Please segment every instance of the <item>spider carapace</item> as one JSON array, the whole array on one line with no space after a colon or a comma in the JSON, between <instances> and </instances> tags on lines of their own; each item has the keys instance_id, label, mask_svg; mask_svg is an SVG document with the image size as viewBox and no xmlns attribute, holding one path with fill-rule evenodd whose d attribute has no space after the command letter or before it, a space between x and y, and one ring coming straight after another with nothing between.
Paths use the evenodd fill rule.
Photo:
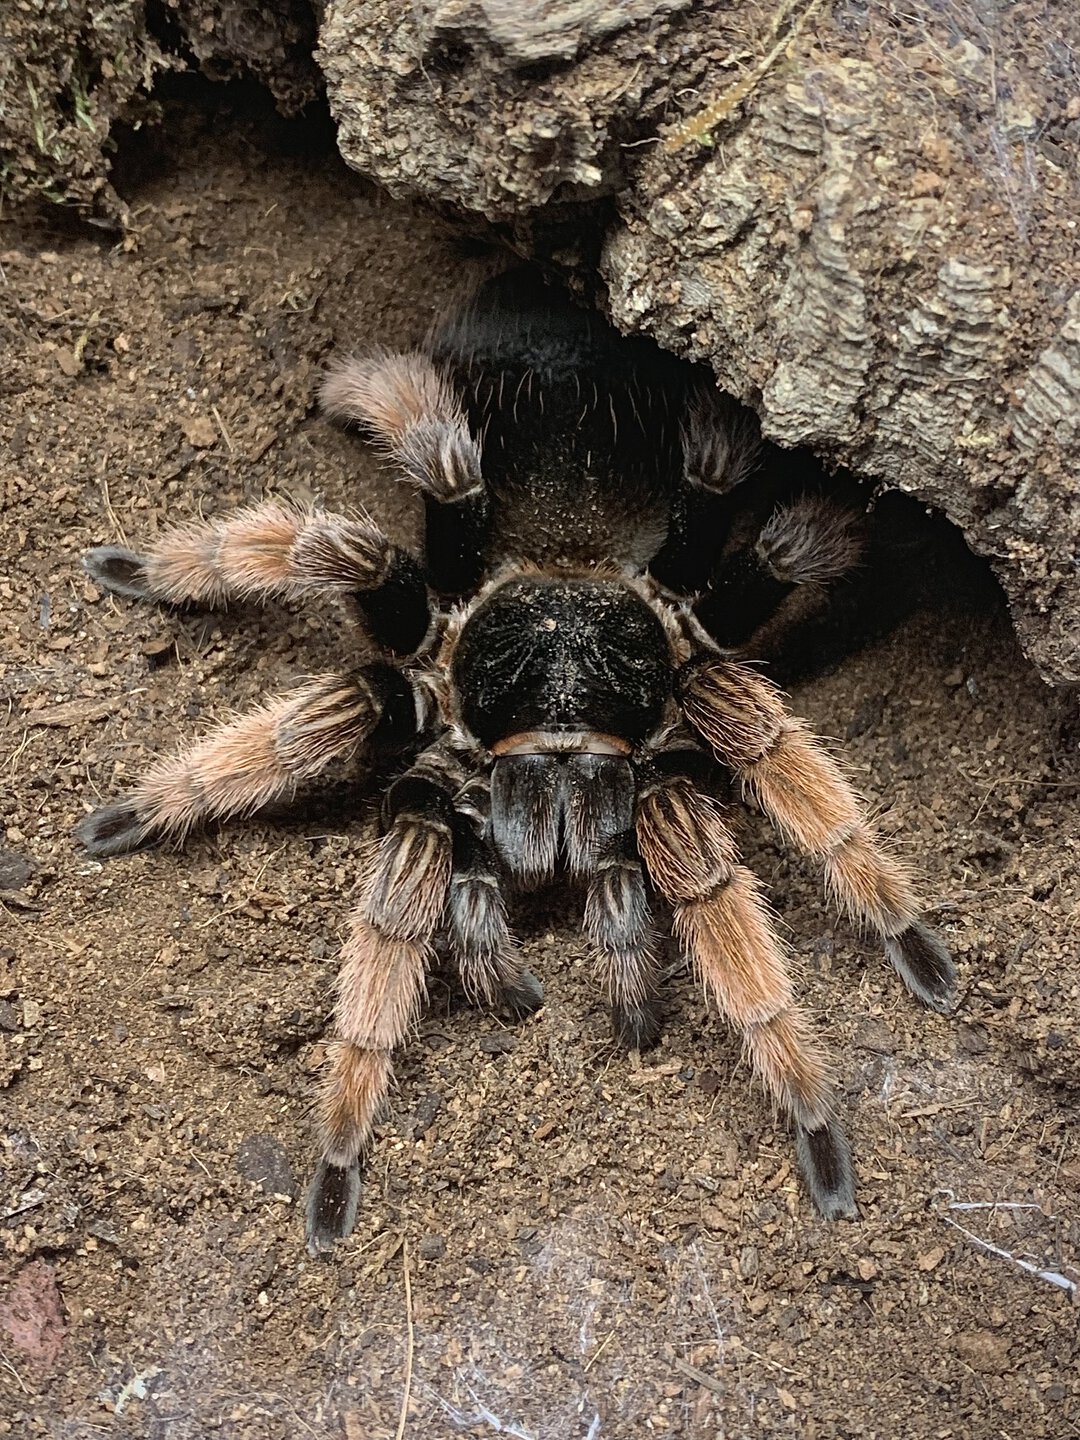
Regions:
<instances>
[{"instance_id":1,"label":"spider carapace","mask_svg":"<svg viewBox=\"0 0 1080 1440\"><path fill-rule=\"evenodd\" d=\"M658 929L669 923L709 997L742 1035L749 1060L793 1126L800 1169L815 1206L830 1219L855 1213L854 1173L825 1060L794 994L786 952L754 876L740 861L722 794L736 781L793 847L820 860L831 898L880 941L905 984L924 1004L946 1010L955 984L949 953L923 921L906 871L882 846L841 770L756 667L753 637L805 624L865 565L871 527L863 508L785 470L761 443L752 415L645 339L626 339L533 271L511 271L493 280L424 348L342 361L321 387L327 413L362 427L424 499L425 557L398 548L367 516L268 501L221 519L169 529L143 554L107 545L85 557L90 575L113 592L168 604L222 605L231 599L336 597L356 616L369 646L368 663L312 678L153 767L126 797L86 817L77 833L91 853L112 855L289 797L335 763L379 757L394 775L382 803L382 836L362 875L342 954L333 1042L321 1099L323 1150L306 1206L309 1244L321 1248L352 1230L375 1119L390 1082L392 1057L418 1014L432 960L445 955L474 999L527 1014L543 1000L510 929L506 895L566 876L584 890L584 926L622 1043L645 1049L659 1038Z\"/></svg>"}]
</instances>

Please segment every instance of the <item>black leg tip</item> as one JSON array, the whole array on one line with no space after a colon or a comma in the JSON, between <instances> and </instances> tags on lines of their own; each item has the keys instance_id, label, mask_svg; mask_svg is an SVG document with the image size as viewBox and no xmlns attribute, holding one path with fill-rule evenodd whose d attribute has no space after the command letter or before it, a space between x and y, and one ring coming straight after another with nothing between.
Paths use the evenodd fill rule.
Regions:
<instances>
[{"instance_id":1,"label":"black leg tip","mask_svg":"<svg viewBox=\"0 0 1080 1440\"><path fill-rule=\"evenodd\" d=\"M648 1003L632 1006L615 1003L611 1010L613 1030L617 1042L626 1049L644 1052L655 1048L661 1039L662 1029L659 1006Z\"/></svg>"},{"instance_id":2,"label":"black leg tip","mask_svg":"<svg viewBox=\"0 0 1080 1440\"><path fill-rule=\"evenodd\" d=\"M843 1131L834 1120L811 1131L800 1125L796 1127L796 1152L800 1171L815 1206L822 1216L831 1221L847 1218L857 1218L858 1212L855 1197L855 1178L850 1145Z\"/></svg>"},{"instance_id":3,"label":"black leg tip","mask_svg":"<svg viewBox=\"0 0 1080 1440\"><path fill-rule=\"evenodd\" d=\"M321 1159L311 1184L307 1200L305 1225L308 1251L313 1255L325 1254L339 1241L350 1235L355 1225L360 1195L360 1171L358 1163L343 1168Z\"/></svg>"},{"instance_id":4,"label":"black leg tip","mask_svg":"<svg viewBox=\"0 0 1080 1440\"><path fill-rule=\"evenodd\" d=\"M503 1000L516 1019L524 1019L537 1011L544 1004L544 993L542 984L530 971L523 970L516 984L503 986Z\"/></svg>"},{"instance_id":5,"label":"black leg tip","mask_svg":"<svg viewBox=\"0 0 1080 1440\"><path fill-rule=\"evenodd\" d=\"M146 844L151 837L149 827L139 817L131 800L121 800L98 810L83 819L75 828L75 836L91 855L106 857L128 853Z\"/></svg>"},{"instance_id":6,"label":"black leg tip","mask_svg":"<svg viewBox=\"0 0 1080 1440\"><path fill-rule=\"evenodd\" d=\"M147 599L150 592L147 584L143 557L127 548L113 545L106 545L91 550L84 555L82 561L83 566L94 582L109 592L136 599Z\"/></svg>"},{"instance_id":7,"label":"black leg tip","mask_svg":"<svg viewBox=\"0 0 1080 1440\"><path fill-rule=\"evenodd\" d=\"M889 959L909 990L927 1007L943 1013L951 1011L955 997L956 968L947 949L936 933L920 922L915 922L898 935L886 940L886 951Z\"/></svg>"}]
</instances>

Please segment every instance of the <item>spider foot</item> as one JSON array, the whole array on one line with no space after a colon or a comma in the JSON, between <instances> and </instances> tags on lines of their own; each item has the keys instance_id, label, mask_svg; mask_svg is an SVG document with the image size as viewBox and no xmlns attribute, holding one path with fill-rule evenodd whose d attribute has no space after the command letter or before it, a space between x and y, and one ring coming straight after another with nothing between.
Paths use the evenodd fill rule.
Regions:
<instances>
[{"instance_id":1,"label":"spider foot","mask_svg":"<svg viewBox=\"0 0 1080 1440\"><path fill-rule=\"evenodd\" d=\"M796 1152L799 1166L809 1193L818 1211L827 1219L857 1218L858 1212L855 1199L855 1179L850 1146L845 1134L836 1121L830 1121L815 1129L808 1129L801 1125L796 1126Z\"/></svg>"},{"instance_id":2,"label":"spider foot","mask_svg":"<svg viewBox=\"0 0 1080 1440\"><path fill-rule=\"evenodd\" d=\"M307 1247L312 1256L329 1251L336 1242L347 1237L354 1229L360 1196L360 1169L358 1164L339 1166L321 1159L309 1190L306 1209L306 1225Z\"/></svg>"},{"instance_id":3,"label":"spider foot","mask_svg":"<svg viewBox=\"0 0 1080 1440\"><path fill-rule=\"evenodd\" d=\"M151 837L150 828L140 816L133 802L128 799L122 799L99 809L84 818L75 828L75 836L93 856L114 856L130 852L144 846Z\"/></svg>"},{"instance_id":4,"label":"spider foot","mask_svg":"<svg viewBox=\"0 0 1080 1440\"><path fill-rule=\"evenodd\" d=\"M515 1017L521 1021L537 1011L544 1004L544 991L541 983L529 970L522 970L514 983L503 986L502 994L504 1002Z\"/></svg>"},{"instance_id":5,"label":"spider foot","mask_svg":"<svg viewBox=\"0 0 1080 1440\"><path fill-rule=\"evenodd\" d=\"M658 1005L648 1002L636 1005L628 1005L616 1002L612 1006L611 1012L613 1029L616 1040L625 1049L643 1052L653 1049L659 1043L662 1031L660 1011Z\"/></svg>"},{"instance_id":6,"label":"spider foot","mask_svg":"<svg viewBox=\"0 0 1080 1440\"><path fill-rule=\"evenodd\" d=\"M951 1010L955 995L956 970L948 950L936 934L921 922L914 922L898 935L885 941L888 958L909 990L927 1007L945 1013Z\"/></svg>"},{"instance_id":7,"label":"spider foot","mask_svg":"<svg viewBox=\"0 0 1080 1440\"><path fill-rule=\"evenodd\" d=\"M135 599L147 599L151 593L146 578L144 557L127 548L113 545L104 545L91 550L82 557L83 567L95 582L106 591Z\"/></svg>"}]
</instances>

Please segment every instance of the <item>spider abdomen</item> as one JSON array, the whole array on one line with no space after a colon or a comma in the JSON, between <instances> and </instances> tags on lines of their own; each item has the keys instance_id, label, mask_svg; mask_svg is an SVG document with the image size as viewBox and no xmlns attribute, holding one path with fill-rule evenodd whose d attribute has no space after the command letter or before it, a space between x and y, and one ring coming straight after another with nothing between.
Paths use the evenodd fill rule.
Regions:
<instances>
[{"instance_id":1,"label":"spider abdomen","mask_svg":"<svg viewBox=\"0 0 1080 1440\"><path fill-rule=\"evenodd\" d=\"M597 314L577 307L559 286L547 284L536 272L519 268L489 280L466 311L445 326L434 347L435 359L446 366L459 384L475 434L482 437L484 479L491 499L491 553L540 563L618 561L643 569L666 539L671 502L682 475L682 442L678 400L687 381L686 370L646 338L622 338Z\"/></svg>"},{"instance_id":2,"label":"spider abdomen","mask_svg":"<svg viewBox=\"0 0 1080 1440\"><path fill-rule=\"evenodd\" d=\"M484 598L466 620L452 655L452 676L465 726L488 748L499 752L515 748L515 740L534 733L586 732L615 741L614 749L628 751L641 744L660 722L673 689L674 664L668 637L660 619L641 596L620 581L529 577L507 581Z\"/></svg>"}]
</instances>

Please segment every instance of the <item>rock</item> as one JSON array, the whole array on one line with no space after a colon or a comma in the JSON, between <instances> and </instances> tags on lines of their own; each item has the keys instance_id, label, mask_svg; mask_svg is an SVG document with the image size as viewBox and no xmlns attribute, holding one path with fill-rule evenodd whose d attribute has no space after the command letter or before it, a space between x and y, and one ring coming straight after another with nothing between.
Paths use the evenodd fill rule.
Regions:
<instances>
[{"instance_id":1,"label":"rock","mask_svg":"<svg viewBox=\"0 0 1080 1440\"><path fill-rule=\"evenodd\" d=\"M886 1024L879 1019L868 1016L859 1021L856 1027L852 1042L855 1048L873 1053L886 1055L896 1053L896 1038Z\"/></svg>"},{"instance_id":2,"label":"rock","mask_svg":"<svg viewBox=\"0 0 1080 1440\"><path fill-rule=\"evenodd\" d=\"M13 891L20 890L30 883L38 868L32 859L10 848L0 847L0 890Z\"/></svg>"},{"instance_id":3,"label":"rock","mask_svg":"<svg viewBox=\"0 0 1080 1440\"><path fill-rule=\"evenodd\" d=\"M757 1275L759 1268L759 1252L755 1246L744 1246L741 1252L739 1260L739 1273L745 1279L751 1279Z\"/></svg>"},{"instance_id":4,"label":"rock","mask_svg":"<svg viewBox=\"0 0 1080 1440\"><path fill-rule=\"evenodd\" d=\"M441 1235L431 1234L423 1237L420 1241L418 1247L418 1252L421 1259L428 1261L440 1259L446 1252L446 1241Z\"/></svg>"},{"instance_id":5,"label":"rock","mask_svg":"<svg viewBox=\"0 0 1080 1440\"><path fill-rule=\"evenodd\" d=\"M202 416L183 418L179 423L189 444L196 448L209 448L215 445L219 437L219 432L209 418Z\"/></svg>"},{"instance_id":6,"label":"rock","mask_svg":"<svg viewBox=\"0 0 1080 1440\"><path fill-rule=\"evenodd\" d=\"M1008 1359L1010 1342L1006 1336L994 1334L988 1330L978 1329L956 1335L956 1348L959 1355L974 1370L987 1374L1002 1374L1009 1369Z\"/></svg>"},{"instance_id":7,"label":"rock","mask_svg":"<svg viewBox=\"0 0 1080 1440\"><path fill-rule=\"evenodd\" d=\"M480 1051L485 1054L492 1055L499 1055L512 1053L517 1047L518 1042L515 1036L505 1033L498 1033L482 1036L479 1042Z\"/></svg>"},{"instance_id":8,"label":"rock","mask_svg":"<svg viewBox=\"0 0 1080 1440\"><path fill-rule=\"evenodd\" d=\"M429 1092L418 1101L413 1116L413 1137L417 1142L422 1141L427 1133L431 1128L442 1106L442 1096L437 1092Z\"/></svg>"}]
</instances>

